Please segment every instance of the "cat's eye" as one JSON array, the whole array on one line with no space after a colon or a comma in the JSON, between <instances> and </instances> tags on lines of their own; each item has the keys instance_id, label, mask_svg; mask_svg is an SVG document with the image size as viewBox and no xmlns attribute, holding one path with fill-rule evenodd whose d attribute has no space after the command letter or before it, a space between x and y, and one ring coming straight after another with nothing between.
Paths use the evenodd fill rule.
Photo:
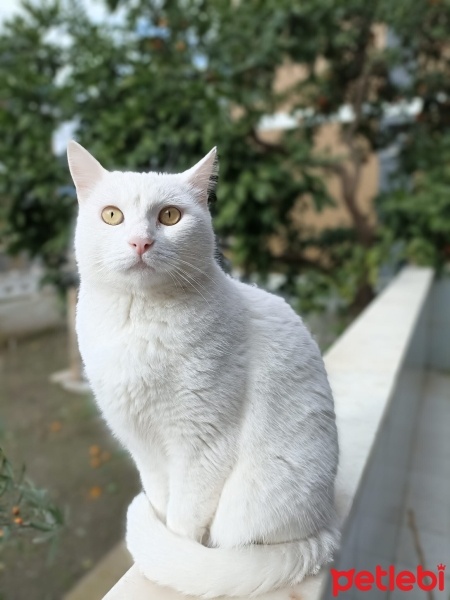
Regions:
<instances>
[{"instance_id":1,"label":"cat's eye","mask_svg":"<svg viewBox=\"0 0 450 600\"><path fill-rule=\"evenodd\" d=\"M104 222L110 225L117 225L123 222L124 216L121 210L116 207L112 206L108 206L103 209L101 215Z\"/></svg>"},{"instance_id":2,"label":"cat's eye","mask_svg":"<svg viewBox=\"0 0 450 600\"><path fill-rule=\"evenodd\" d=\"M160 211L158 219L162 224L170 226L170 225L174 225L179 222L181 218L181 214L180 210L175 207L166 207Z\"/></svg>"}]
</instances>

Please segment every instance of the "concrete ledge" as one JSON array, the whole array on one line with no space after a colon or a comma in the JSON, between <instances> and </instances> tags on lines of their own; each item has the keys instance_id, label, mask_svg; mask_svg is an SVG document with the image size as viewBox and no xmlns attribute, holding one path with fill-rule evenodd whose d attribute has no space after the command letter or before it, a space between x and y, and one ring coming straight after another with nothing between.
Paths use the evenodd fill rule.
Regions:
<instances>
[{"instance_id":1,"label":"concrete ledge","mask_svg":"<svg viewBox=\"0 0 450 600\"><path fill-rule=\"evenodd\" d=\"M335 396L337 420L340 438L340 462L336 486L336 499L339 516L343 525L349 512L363 475L372 448L405 358L409 345L432 286L433 274L430 269L414 268L410 267L403 270L398 276L350 326L324 356L331 385ZM104 598L104 600L185 600L186 596L159 586L144 578L133 565ZM317 600L322 593L327 570L323 569L317 576L308 578L293 589L283 589L259 597L265 600ZM86 591L82 597L86 600L95 600L98 596L92 596ZM70 596L65 600L76 600Z\"/></svg>"},{"instance_id":2,"label":"concrete ledge","mask_svg":"<svg viewBox=\"0 0 450 600\"><path fill-rule=\"evenodd\" d=\"M117 577L126 572L132 564L132 560L123 542L116 545L90 572L86 574L70 592L64 596L63 600L97 600L103 597L106 592L116 583ZM127 597L131 600L135 597L131 595Z\"/></svg>"}]
</instances>

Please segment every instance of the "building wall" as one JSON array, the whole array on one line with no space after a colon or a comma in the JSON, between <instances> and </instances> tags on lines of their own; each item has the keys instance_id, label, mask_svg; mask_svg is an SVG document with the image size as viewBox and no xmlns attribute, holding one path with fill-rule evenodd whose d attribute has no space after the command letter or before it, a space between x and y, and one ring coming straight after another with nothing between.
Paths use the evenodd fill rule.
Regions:
<instances>
[{"instance_id":1,"label":"building wall","mask_svg":"<svg viewBox=\"0 0 450 600\"><path fill-rule=\"evenodd\" d=\"M335 203L334 207L326 208L319 213L314 209L311 199L307 200L308 210L295 210L293 218L303 225L318 229L352 225L351 219L343 201L340 186L340 182L337 176L328 173L323 175L329 192ZM375 221L376 215L373 201L379 189L380 169L380 163L377 154L371 153L362 169L361 178L358 193L358 205L361 211L368 216L370 221ZM320 128L316 137L316 149L321 152L327 152L331 155L346 155L346 149L339 136L339 123L331 122ZM277 92L283 92L306 76L306 70L304 66L296 64L285 64L279 70L273 86ZM382 49L387 44L387 30L385 26L378 24L373 29L375 47ZM280 130L274 129L266 129L260 132L261 137L267 141L276 141L280 134ZM292 96L291 103L280 104L279 113L288 113L292 107ZM316 66L318 73L326 68L326 61L319 59Z\"/></svg>"}]
</instances>

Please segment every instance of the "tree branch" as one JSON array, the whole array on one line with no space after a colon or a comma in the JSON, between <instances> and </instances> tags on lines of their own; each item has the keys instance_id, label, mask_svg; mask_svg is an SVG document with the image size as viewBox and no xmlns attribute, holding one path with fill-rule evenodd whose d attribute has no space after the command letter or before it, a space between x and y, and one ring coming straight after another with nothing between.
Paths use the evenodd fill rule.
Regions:
<instances>
[{"instance_id":1,"label":"tree branch","mask_svg":"<svg viewBox=\"0 0 450 600\"><path fill-rule=\"evenodd\" d=\"M364 245L369 245L373 238L373 229L369 224L365 215L360 211L356 201L356 193L361 171L362 161L359 166L358 171L352 176L343 163L333 163L322 163L320 167L331 172L338 176L340 180L341 191L343 200L349 212L354 224L359 241Z\"/></svg>"},{"instance_id":2,"label":"tree branch","mask_svg":"<svg viewBox=\"0 0 450 600\"><path fill-rule=\"evenodd\" d=\"M274 263L278 262L287 265L293 265L313 269L325 273L331 273L331 267L327 267L319 260L315 261L306 257L302 255L298 255L294 253L287 252L282 254L272 255L271 258Z\"/></svg>"},{"instance_id":3,"label":"tree branch","mask_svg":"<svg viewBox=\"0 0 450 600\"><path fill-rule=\"evenodd\" d=\"M287 155L286 149L280 144L276 144L264 141L258 135L257 131L253 128L250 132L250 137L259 147L267 152L273 152L284 155Z\"/></svg>"}]
</instances>

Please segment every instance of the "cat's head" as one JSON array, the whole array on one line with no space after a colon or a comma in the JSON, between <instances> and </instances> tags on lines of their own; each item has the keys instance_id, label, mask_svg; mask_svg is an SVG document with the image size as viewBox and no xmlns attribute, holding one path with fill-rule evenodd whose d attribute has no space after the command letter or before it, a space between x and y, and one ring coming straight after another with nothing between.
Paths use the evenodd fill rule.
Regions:
<instances>
[{"instance_id":1,"label":"cat's head","mask_svg":"<svg viewBox=\"0 0 450 600\"><path fill-rule=\"evenodd\" d=\"M108 171L85 149L72 140L68 146L68 162L79 200L79 211L75 239L76 256L81 278L123 289L139 289L162 286L195 284L214 260L215 241L207 200L217 180L217 157L215 148L191 169L179 174L143 173Z\"/></svg>"}]
</instances>

